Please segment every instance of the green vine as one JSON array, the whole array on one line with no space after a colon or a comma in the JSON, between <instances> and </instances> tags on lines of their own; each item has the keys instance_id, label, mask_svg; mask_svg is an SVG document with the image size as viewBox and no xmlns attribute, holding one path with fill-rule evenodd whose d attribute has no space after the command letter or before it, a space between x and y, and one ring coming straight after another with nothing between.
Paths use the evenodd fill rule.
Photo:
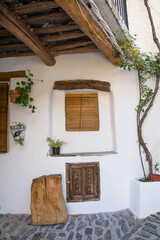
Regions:
<instances>
[{"instance_id":1,"label":"green vine","mask_svg":"<svg viewBox=\"0 0 160 240\"><path fill-rule=\"evenodd\" d=\"M28 70L28 74L25 75L26 81L20 81L16 82L17 87L14 89L18 90L19 93L21 93L21 96L17 98L16 99L16 103L22 104L22 106L27 107L30 109L31 109L32 113L34 113L36 108L33 104L32 106L33 98L29 96L31 91L32 86L34 83L32 79L33 75L30 71L31 70Z\"/></svg>"},{"instance_id":2,"label":"green vine","mask_svg":"<svg viewBox=\"0 0 160 240\"><path fill-rule=\"evenodd\" d=\"M125 43L120 43L122 49L124 54L124 59L120 67L127 70L131 71L132 70L137 70L138 72L139 88L139 102L136 109L137 113L137 128L139 144L139 150L141 161L142 166L145 179L147 179L147 177L144 168L142 156L143 156L142 151L145 153L147 162L148 162L149 166L149 173L152 173L152 167L153 163L152 156L143 138L142 133L142 125L149 111L152 106L159 88L160 72L160 53L155 54L142 52L136 45L135 42L135 38L131 38L131 39L124 42ZM150 86L149 82L148 80L152 79L154 78L156 79L155 86L154 88Z\"/></svg>"}]
</instances>

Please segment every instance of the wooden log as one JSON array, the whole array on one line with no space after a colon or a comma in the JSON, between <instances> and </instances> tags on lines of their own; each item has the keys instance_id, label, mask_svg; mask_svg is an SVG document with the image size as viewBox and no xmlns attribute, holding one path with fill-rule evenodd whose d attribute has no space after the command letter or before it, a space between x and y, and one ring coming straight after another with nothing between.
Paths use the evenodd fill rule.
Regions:
<instances>
[{"instance_id":1,"label":"wooden log","mask_svg":"<svg viewBox=\"0 0 160 240\"><path fill-rule=\"evenodd\" d=\"M10 12L4 4L0 3L0 10L1 8L0 15L0 24L13 34L15 36L23 42L36 54L43 60L45 64L49 66L53 66L55 63L55 59L49 54L47 50L42 44L36 36L32 33L30 29L25 26L19 19Z\"/></svg>"},{"instance_id":2,"label":"wooden log","mask_svg":"<svg viewBox=\"0 0 160 240\"><path fill-rule=\"evenodd\" d=\"M42 23L53 20L67 20L71 18L64 12L56 12L54 13L42 14L40 15L27 18L22 19L27 23L30 24L37 24Z\"/></svg>"},{"instance_id":3,"label":"wooden log","mask_svg":"<svg viewBox=\"0 0 160 240\"><path fill-rule=\"evenodd\" d=\"M77 79L79 80L67 80L59 81L55 81L53 89L56 90L67 90L84 89L94 89L106 92L110 92L110 84L111 83L102 81L94 80L81 80Z\"/></svg>"},{"instance_id":4,"label":"wooden log","mask_svg":"<svg viewBox=\"0 0 160 240\"><path fill-rule=\"evenodd\" d=\"M72 32L74 33L69 33L59 34L47 36L41 37L39 38L44 42L48 42L57 41L71 39L82 37L86 36L85 33L81 32Z\"/></svg>"},{"instance_id":5,"label":"wooden log","mask_svg":"<svg viewBox=\"0 0 160 240\"><path fill-rule=\"evenodd\" d=\"M48 9L53 8L58 8L59 6L53 1L40 1L42 2L27 3L29 4L15 6L10 8L11 10L17 14L21 14L20 15L28 13L35 12Z\"/></svg>"},{"instance_id":6,"label":"wooden log","mask_svg":"<svg viewBox=\"0 0 160 240\"><path fill-rule=\"evenodd\" d=\"M80 47L63 50L57 51L56 49L54 55L55 56L57 56L62 54L75 53L85 52L94 51L99 51L99 49L95 46L90 46L88 47Z\"/></svg>"},{"instance_id":7,"label":"wooden log","mask_svg":"<svg viewBox=\"0 0 160 240\"><path fill-rule=\"evenodd\" d=\"M36 34L43 34L56 33L66 31L70 31L79 29L78 25L72 24L68 25L54 25L50 27L34 28L33 27L33 32Z\"/></svg>"},{"instance_id":8,"label":"wooden log","mask_svg":"<svg viewBox=\"0 0 160 240\"><path fill-rule=\"evenodd\" d=\"M80 28L95 44L110 61L114 64L120 64L120 62L121 62L119 57L117 57L117 54L114 48L110 42L106 35L89 13L89 10L87 11L80 1L70 0L55 0L56 3L61 6L64 10L74 21Z\"/></svg>"},{"instance_id":9,"label":"wooden log","mask_svg":"<svg viewBox=\"0 0 160 240\"><path fill-rule=\"evenodd\" d=\"M6 72L0 72L0 80L14 78L20 78L25 77L25 71L23 70L24 71L20 71Z\"/></svg>"},{"instance_id":10,"label":"wooden log","mask_svg":"<svg viewBox=\"0 0 160 240\"><path fill-rule=\"evenodd\" d=\"M58 174L56 175L42 176L42 177L35 179L33 179L31 189L31 206L32 224L35 225L49 225L67 222L68 218L68 214L67 210L63 196L62 189L61 180L61 176L62 175Z\"/></svg>"}]
</instances>

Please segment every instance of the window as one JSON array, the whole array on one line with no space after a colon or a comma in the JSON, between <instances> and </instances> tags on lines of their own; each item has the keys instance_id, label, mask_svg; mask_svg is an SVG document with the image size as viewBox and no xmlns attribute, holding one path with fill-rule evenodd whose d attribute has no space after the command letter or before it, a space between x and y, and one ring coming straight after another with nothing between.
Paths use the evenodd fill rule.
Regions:
<instances>
[{"instance_id":1,"label":"window","mask_svg":"<svg viewBox=\"0 0 160 240\"><path fill-rule=\"evenodd\" d=\"M97 93L86 93L82 94L66 94L65 102L66 116L66 131L99 131L99 120L98 101L98 97Z\"/></svg>"},{"instance_id":2,"label":"window","mask_svg":"<svg viewBox=\"0 0 160 240\"><path fill-rule=\"evenodd\" d=\"M66 163L66 174L67 194L67 202L77 202L82 201L99 200L100 198L100 188L99 163L97 162L94 162L90 163L80 163L76 164Z\"/></svg>"},{"instance_id":3,"label":"window","mask_svg":"<svg viewBox=\"0 0 160 240\"><path fill-rule=\"evenodd\" d=\"M0 152L7 152L7 137L8 121L8 84L6 83L1 83L0 86Z\"/></svg>"}]
</instances>

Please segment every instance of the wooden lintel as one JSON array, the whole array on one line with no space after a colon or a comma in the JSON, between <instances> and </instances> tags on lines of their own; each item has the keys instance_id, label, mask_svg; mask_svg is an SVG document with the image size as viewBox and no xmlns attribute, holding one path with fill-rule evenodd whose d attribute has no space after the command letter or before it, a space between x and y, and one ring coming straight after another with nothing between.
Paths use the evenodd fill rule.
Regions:
<instances>
[{"instance_id":1,"label":"wooden lintel","mask_svg":"<svg viewBox=\"0 0 160 240\"><path fill-rule=\"evenodd\" d=\"M1 79L0 77L0 82L9 82L10 80L10 78L5 78Z\"/></svg>"},{"instance_id":2,"label":"wooden lintel","mask_svg":"<svg viewBox=\"0 0 160 240\"><path fill-rule=\"evenodd\" d=\"M103 31L93 19L89 13L80 1L70 0L55 0L56 3L61 6L66 13L70 16L79 27L95 44L108 59L114 64L120 64L120 59L117 55L116 51Z\"/></svg>"},{"instance_id":3,"label":"wooden lintel","mask_svg":"<svg viewBox=\"0 0 160 240\"><path fill-rule=\"evenodd\" d=\"M25 44L37 55L42 59L45 64L49 66L53 66L55 63L55 59L50 54L47 50L42 44L36 36L32 33L30 29L23 24L11 11L9 11L5 4L1 3L0 4L0 24Z\"/></svg>"},{"instance_id":4,"label":"wooden lintel","mask_svg":"<svg viewBox=\"0 0 160 240\"><path fill-rule=\"evenodd\" d=\"M25 72L23 69L22 71L18 71L8 72L0 72L0 81L8 81L8 79L13 78L20 78L25 77Z\"/></svg>"},{"instance_id":5,"label":"wooden lintel","mask_svg":"<svg viewBox=\"0 0 160 240\"><path fill-rule=\"evenodd\" d=\"M56 90L67 90L84 89L94 89L106 92L110 92L110 84L109 82L94 80L81 80L77 79L79 80L67 80L59 81L55 81L53 89Z\"/></svg>"}]
</instances>

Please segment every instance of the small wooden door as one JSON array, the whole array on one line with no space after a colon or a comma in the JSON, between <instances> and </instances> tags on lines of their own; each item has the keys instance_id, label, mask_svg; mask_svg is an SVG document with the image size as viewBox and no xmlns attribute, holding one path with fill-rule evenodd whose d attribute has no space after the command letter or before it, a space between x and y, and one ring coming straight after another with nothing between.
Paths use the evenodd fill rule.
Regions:
<instances>
[{"instance_id":1,"label":"small wooden door","mask_svg":"<svg viewBox=\"0 0 160 240\"><path fill-rule=\"evenodd\" d=\"M94 162L90 163L66 163L66 174L67 194L67 202L91 201L100 199L100 184L99 163L97 162Z\"/></svg>"}]
</instances>

